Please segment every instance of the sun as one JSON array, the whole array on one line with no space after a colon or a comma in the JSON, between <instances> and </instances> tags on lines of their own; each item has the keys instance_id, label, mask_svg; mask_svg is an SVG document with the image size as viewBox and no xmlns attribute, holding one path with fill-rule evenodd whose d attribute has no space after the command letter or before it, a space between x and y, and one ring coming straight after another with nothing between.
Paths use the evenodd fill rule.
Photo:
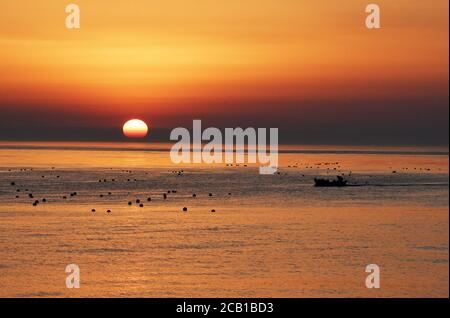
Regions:
<instances>
[{"instance_id":1,"label":"sun","mask_svg":"<svg viewBox=\"0 0 450 318\"><path fill-rule=\"evenodd\" d=\"M143 121L138 119L131 119L126 122L123 126L123 132L126 137L131 138L142 138L146 136L148 132L148 128L147 124Z\"/></svg>"}]
</instances>

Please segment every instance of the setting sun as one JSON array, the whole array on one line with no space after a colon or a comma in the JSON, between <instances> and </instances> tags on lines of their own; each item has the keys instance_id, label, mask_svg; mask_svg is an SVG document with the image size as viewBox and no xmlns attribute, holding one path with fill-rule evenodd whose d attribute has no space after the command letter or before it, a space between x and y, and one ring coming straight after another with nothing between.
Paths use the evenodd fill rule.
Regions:
<instances>
[{"instance_id":1,"label":"setting sun","mask_svg":"<svg viewBox=\"0 0 450 318\"><path fill-rule=\"evenodd\" d=\"M134 119L127 121L123 126L123 132L126 137L133 138L142 138L146 136L148 132L148 128L147 124L143 121L138 119Z\"/></svg>"}]
</instances>

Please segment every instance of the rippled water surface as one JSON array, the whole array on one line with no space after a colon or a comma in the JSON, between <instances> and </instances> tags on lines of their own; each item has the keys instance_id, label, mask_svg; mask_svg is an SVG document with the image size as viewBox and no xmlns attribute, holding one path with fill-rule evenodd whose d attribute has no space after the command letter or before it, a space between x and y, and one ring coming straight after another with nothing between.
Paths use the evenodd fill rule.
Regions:
<instances>
[{"instance_id":1,"label":"rippled water surface","mask_svg":"<svg viewBox=\"0 0 450 318\"><path fill-rule=\"evenodd\" d=\"M192 165L176 166L170 163L169 154L162 149L134 147L86 145L21 145L1 144L0 152L0 296L17 297L89 296L158 297L229 297L311 297L449 296L449 248L448 154L438 152L359 150L350 151L319 149L283 152L280 156L280 173L272 176L258 175L258 166ZM322 189L313 187L313 178L319 175L332 177L343 173L355 187ZM365 266L374 263L381 267L381 289L369 291L365 286ZM67 289L65 267L73 263L79 265L81 272L81 289ZM135 199L140 199L144 206L140 208ZM31 205L36 199L41 202L35 206Z\"/></svg>"}]
</instances>

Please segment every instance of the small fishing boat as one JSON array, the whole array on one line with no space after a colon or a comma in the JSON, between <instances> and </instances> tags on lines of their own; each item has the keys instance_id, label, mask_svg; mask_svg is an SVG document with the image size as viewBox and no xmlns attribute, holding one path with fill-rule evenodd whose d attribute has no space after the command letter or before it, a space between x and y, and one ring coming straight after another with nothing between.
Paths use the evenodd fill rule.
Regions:
<instances>
[{"instance_id":1,"label":"small fishing boat","mask_svg":"<svg viewBox=\"0 0 450 318\"><path fill-rule=\"evenodd\" d=\"M343 187L347 186L347 180L346 180L341 176L337 176L337 179L333 180L317 178L314 178L315 186L316 187Z\"/></svg>"}]
</instances>

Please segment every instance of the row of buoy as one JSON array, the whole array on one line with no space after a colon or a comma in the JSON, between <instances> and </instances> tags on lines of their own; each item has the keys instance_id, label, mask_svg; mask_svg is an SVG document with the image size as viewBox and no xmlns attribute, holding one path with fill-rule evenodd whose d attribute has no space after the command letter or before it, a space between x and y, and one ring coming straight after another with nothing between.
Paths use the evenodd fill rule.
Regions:
<instances>
[{"instance_id":1,"label":"row of buoy","mask_svg":"<svg viewBox=\"0 0 450 318\"><path fill-rule=\"evenodd\" d=\"M91 209L91 212L94 213L96 212L96 209L92 208L94 209ZM110 213L111 213L113 212L109 209L105 212Z\"/></svg>"},{"instance_id":2,"label":"row of buoy","mask_svg":"<svg viewBox=\"0 0 450 318\"><path fill-rule=\"evenodd\" d=\"M40 202L39 200L35 200L32 204L33 206L37 206ZM48 202L47 201L44 197L41 201L44 203Z\"/></svg>"},{"instance_id":3,"label":"row of buoy","mask_svg":"<svg viewBox=\"0 0 450 318\"><path fill-rule=\"evenodd\" d=\"M167 199L169 194L173 193L173 194L177 193L177 190L168 190L167 193L163 193L163 199ZM115 182L117 180L113 178L114 179L99 179L99 182L108 182L108 180L111 180L111 182ZM78 192L72 192L68 194L72 197L77 196ZM39 205L40 201L38 200L33 201L33 206ZM179 171L173 171L173 173L177 173L180 174L184 173L184 169ZM28 197L31 199L35 199L32 193L28 193ZM138 198L137 200L136 200L140 207L144 206L143 202L142 204ZM61 199L65 200L69 197L67 195L63 195ZM17 182L11 181L10 184L11 186L15 186ZM193 193L191 197L197 197L197 193ZM43 198L40 202L47 202L47 199ZM152 200L149 196L147 199L148 203ZM183 207L183 211L187 212L187 207ZM213 196L213 193L208 193L208 196L211 197ZM41 178L45 178L46 176L41 174ZM21 192L21 189L16 189L17 192ZM96 209L92 209L91 212L96 212ZM108 191L108 195L112 195L112 193ZM104 197L104 194L100 194L100 197ZM30 191L27 189L25 189L25 193L26 192ZM211 212L215 212L215 209L212 209ZM111 213L111 210L107 210L108 213ZM129 170L128 172L129 174L133 171ZM127 204L132 205L131 201ZM17 194L16 198L20 197ZM229 196L232 193L228 193ZM59 178L59 174L57 177ZM137 181L137 179L133 180ZM54 167L51 168L54 169ZM130 181L130 179L127 180Z\"/></svg>"},{"instance_id":4,"label":"row of buoy","mask_svg":"<svg viewBox=\"0 0 450 318\"><path fill-rule=\"evenodd\" d=\"M187 213L188 209L187 207L183 207L182 211ZM37 200L32 204L35 206L40 202ZM92 214L93 213L96 213L96 209L92 208L94 209L91 209ZM211 213L215 213L216 211L215 209L211 209L210 211ZM105 212L110 213L111 213L113 212L109 209ZM138 206L143 207L144 205L142 203Z\"/></svg>"},{"instance_id":5,"label":"row of buoy","mask_svg":"<svg viewBox=\"0 0 450 318\"><path fill-rule=\"evenodd\" d=\"M114 182L118 181L114 178L112 178L112 180L111 178L109 182L108 179L99 179L98 182L101 183ZM126 182L136 182L139 180L137 179L132 179L128 178L127 177Z\"/></svg>"},{"instance_id":6,"label":"row of buoy","mask_svg":"<svg viewBox=\"0 0 450 318\"><path fill-rule=\"evenodd\" d=\"M187 207L183 207L182 211L185 212L189 211L188 210L188 208ZM217 211L215 209L211 209L210 212L214 213Z\"/></svg>"}]
</instances>

